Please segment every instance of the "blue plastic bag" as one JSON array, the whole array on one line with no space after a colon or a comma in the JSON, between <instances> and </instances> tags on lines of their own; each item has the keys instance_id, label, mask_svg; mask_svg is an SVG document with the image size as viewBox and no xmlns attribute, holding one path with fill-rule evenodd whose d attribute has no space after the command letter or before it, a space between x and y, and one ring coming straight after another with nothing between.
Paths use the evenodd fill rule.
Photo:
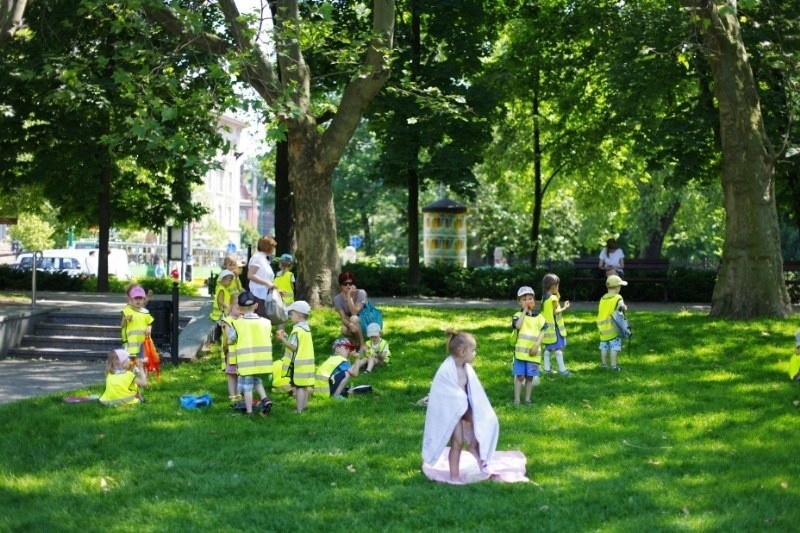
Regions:
<instances>
[{"instance_id":1,"label":"blue plastic bag","mask_svg":"<svg viewBox=\"0 0 800 533\"><path fill-rule=\"evenodd\" d=\"M364 337L367 338L367 328L369 324L374 323L378 324L383 332L383 323L382 312L372 304L370 300L367 300L361 311L358 313Z\"/></svg>"},{"instance_id":2,"label":"blue plastic bag","mask_svg":"<svg viewBox=\"0 0 800 533\"><path fill-rule=\"evenodd\" d=\"M211 394L203 394L201 395L184 395L180 397L180 402L181 406L185 409L198 409L201 407L210 407L212 402Z\"/></svg>"}]
</instances>

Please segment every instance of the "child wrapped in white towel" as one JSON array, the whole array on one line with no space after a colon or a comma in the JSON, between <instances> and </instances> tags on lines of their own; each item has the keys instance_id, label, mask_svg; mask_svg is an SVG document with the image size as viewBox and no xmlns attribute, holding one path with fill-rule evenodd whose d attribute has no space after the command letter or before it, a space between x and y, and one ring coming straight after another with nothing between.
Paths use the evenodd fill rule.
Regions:
<instances>
[{"instance_id":1,"label":"child wrapped in white towel","mask_svg":"<svg viewBox=\"0 0 800 533\"><path fill-rule=\"evenodd\" d=\"M477 343L472 334L448 330L448 346L449 354L436 373L429 394L423 440L422 455L426 463L434 465L450 440L449 460L450 480L457 483L461 481L459 468L461 452L464 445L475 457L482 469L488 464L496 448L499 435L498 419L471 364L475 358Z\"/></svg>"}]
</instances>

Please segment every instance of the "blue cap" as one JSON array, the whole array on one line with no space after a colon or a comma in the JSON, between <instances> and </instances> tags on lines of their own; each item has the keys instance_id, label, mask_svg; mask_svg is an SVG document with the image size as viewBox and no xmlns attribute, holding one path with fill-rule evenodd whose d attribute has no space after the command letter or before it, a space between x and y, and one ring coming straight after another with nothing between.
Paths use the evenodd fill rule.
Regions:
<instances>
[{"instance_id":1,"label":"blue cap","mask_svg":"<svg viewBox=\"0 0 800 533\"><path fill-rule=\"evenodd\" d=\"M292 255L288 253L286 253L281 255L279 259L280 259L281 262L293 263L294 260Z\"/></svg>"}]
</instances>

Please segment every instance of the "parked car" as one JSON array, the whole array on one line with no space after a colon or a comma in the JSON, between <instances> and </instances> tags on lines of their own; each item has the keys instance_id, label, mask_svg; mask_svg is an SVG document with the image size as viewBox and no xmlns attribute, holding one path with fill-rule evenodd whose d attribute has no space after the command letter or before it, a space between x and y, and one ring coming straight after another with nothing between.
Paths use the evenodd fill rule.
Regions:
<instances>
[{"instance_id":1,"label":"parked car","mask_svg":"<svg viewBox=\"0 0 800 533\"><path fill-rule=\"evenodd\" d=\"M78 276L83 274L83 268L79 260L75 257L57 256L37 256L36 267L38 271L53 273L63 272L71 276ZM33 261L32 253L23 253L18 256L14 264L14 269L21 270L30 271L32 267Z\"/></svg>"}]
</instances>

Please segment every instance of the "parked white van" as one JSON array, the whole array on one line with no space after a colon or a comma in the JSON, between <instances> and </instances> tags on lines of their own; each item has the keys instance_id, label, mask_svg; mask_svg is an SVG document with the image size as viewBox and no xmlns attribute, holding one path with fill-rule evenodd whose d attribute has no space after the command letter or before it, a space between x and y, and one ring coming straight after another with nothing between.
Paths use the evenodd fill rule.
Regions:
<instances>
[{"instance_id":1,"label":"parked white van","mask_svg":"<svg viewBox=\"0 0 800 533\"><path fill-rule=\"evenodd\" d=\"M98 264L97 256L99 249L52 249L42 251L42 256L37 259L37 270L51 272L65 272L73 276L81 275L96 276ZM109 249L108 268L109 274L123 280L132 279L126 251L122 249ZM14 269L30 270L32 263L32 252L22 252L15 258Z\"/></svg>"}]
</instances>

